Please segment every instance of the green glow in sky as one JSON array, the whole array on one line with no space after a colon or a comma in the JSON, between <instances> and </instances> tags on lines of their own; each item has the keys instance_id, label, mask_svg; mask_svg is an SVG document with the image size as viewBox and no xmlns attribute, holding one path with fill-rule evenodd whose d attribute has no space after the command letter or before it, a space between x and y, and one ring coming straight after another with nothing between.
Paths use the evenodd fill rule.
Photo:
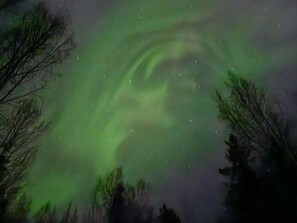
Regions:
<instances>
[{"instance_id":1,"label":"green glow in sky","mask_svg":"<svg viewBox=\"0 0 297 223\"><path fill-rule=\"evenodd\" d=\"M222 136L221 128L217 121L217 112L212 96L215 89L222 86L227 71L231 69L259 81L266 80L270 74L291 63L293 59L282 59L296 57L296 45L264 46L265 38L275 39L280 38L280 22L285 23L284 19L273 15L268 6L266 12L262 3L245 1L193 0L194 1L126 0L112 6L108 13L99 19L98 27L90 31L89 40L78 42L78 49L75 53L73 61L64 69L62 78L50 85L45 97L46 103L45 116L53 124L42 140L38 157L32 169L28 191L33 197L35 208L49 200L56 204L62 204L72 199L79 200L88 193L98 175L118 165L123 165L128 181L143 178L156 188L164 184L167 175L176 172L184 176L216 149L221 142Z\"/></svg>"}]
</instances>

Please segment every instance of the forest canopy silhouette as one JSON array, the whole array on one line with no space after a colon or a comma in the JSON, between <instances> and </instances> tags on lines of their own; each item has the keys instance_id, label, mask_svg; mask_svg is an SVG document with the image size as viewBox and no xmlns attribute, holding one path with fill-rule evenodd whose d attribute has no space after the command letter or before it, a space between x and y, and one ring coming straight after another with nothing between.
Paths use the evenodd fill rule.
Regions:
<instances>
[{"instance_id":1,"label":"forest canopy silhouette","mask_svg":"<svg viewBox=\"0 0 297 223\"><path fill-rule=\"evenodd\" d=\"M52 15L44 5L38 4L31 10L21 15L17 15L14 23L2 27L0 34L0 222L73 223L77 222L104 223L186 223L182 215L166 204L156 208L150 202L150 186L145 181L145 177L134 184L126 181L124 175L123 167L115 167L110 171L98 177L88 198L88 205L82 207L70 201L65 210L59 210L48 202L35 213L31 211L32 198L20 190L27 184L28 171L38 151L39 138L46 133L49 124L43 120L42 114L44 102L40 93L54 77L60 64L70 57L75 46L67 15ZM227 167L218 168L218 173L224 176L227 183L221 187L226 187L227 191L225 198L222 202L222 215L218 217L217 223L267 223L297 223L297 154L295 142L291 137L289 118L283 104L275 98L271 97L267 91L256 86L254 82L230 71L225 85L229 93L226 97L219 90L215 92L214 100L217 105L219 118L225 125L230 137L220 144L225 151ZM0 1L0 12L11 5L7 1Z\"/></svg>"}]
</instances>

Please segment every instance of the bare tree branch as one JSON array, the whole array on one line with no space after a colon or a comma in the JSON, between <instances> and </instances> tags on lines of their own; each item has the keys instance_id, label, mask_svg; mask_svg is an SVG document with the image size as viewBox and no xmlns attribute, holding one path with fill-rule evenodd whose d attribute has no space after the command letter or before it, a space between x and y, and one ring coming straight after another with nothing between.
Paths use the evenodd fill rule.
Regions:
<instances>
[{"instance_id":1,"label":"bare tree branch","mask_svg":"<svg viewBox=\"0 0 297 223\"><path fill-rule=\"evenodd\" d=\"M0 138L0 221L3 214L7 211L8 203L20 187L29 166L35 156L38 139L48 126L41 118L41 113L43 100L37 93L44 88L55 73L56 66L63 62L69 55L74 46L73 41L72 32L68 31L68 21L67 17L63 15L57 16L51 15L43 5L38 4L34 9L24 14L14 26L9 26L6 30L0 33ZM0 1L0 10L16 2L17 1Z\"/></svg>"},{"instance_id":2,"label":"bare tree branch","mask_svg":"<svg viewBox=\"0 0 297 223\"><path fill-rule=\"evenodd\" d=\"M284 116L280 104L276 101L267 96L263 90L257 88L252 82L237 76L231 72L229 74L229 80L225 85L230 89L231 93L230 96L224 98L221 93L217 91L215 98L217 102L221 119L226 121L233 133L240 137L245 139L248 146L263 155L270 150L268 143L272 143L276 144L278 148L283 150L294 164L297 165L297 157L295 149L290 145L286 131L287 122L287 117Z\"/></svg>"}]
</instances>

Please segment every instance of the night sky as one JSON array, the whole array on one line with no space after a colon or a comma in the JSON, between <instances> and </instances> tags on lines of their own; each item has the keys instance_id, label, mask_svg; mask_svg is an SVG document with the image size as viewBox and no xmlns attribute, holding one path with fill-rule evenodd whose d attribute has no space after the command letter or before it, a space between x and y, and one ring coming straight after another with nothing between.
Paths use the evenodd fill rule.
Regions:
<instances>
[{"instance_id":1,"label":"night sky","mask_svg":"<svg viewBox=\"0 0 297 223\"><path fill-rule=\"evenodd\" d=\"M274 93L284 92L288 95L292 94L296 83L297 33L297 2L293 0L129 0L122 1L92 0L70 0L63 3L57 0L48 2L54 13L58 12L61 5L67 8L72 18L70 27L74 30L77 47L72 56L63 66L60 77L55 79L43 94L45 102L44 109L44 118L51 122L51 126L40 142L39 154L30 172L30 180L26 190L33 198L33 207L37 208L48 200L59 207L72 200L84 203L98 176L118 165L123 166L126 179L131 183L141 178L150 183L152 203L159 207L164 201L176 209L184 219L187 215L194 222L212 222L223 207L222 203L225 193L223 180L216 171L225 164L224 149L224 139L229 133L218 119L218 111L213 100L215 89L224 89L224 83L228 69L252 79L260 86L269 89Z\"/></svg>"}]
</instances>

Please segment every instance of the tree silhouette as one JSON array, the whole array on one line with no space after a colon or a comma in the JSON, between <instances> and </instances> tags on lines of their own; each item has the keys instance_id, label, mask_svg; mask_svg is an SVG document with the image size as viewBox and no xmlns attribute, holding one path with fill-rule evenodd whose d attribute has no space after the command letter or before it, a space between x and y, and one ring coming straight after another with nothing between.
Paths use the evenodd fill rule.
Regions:
<instances>
[{"instance_id":1,"label":"tree silhouette","mask_svg":"<svg viewBox=\"0 0 297 223\"><path fill-rule=\"evenodd\" d=\"M55 208L51 207L50 203L48 202L46 205L42 206L35 216L34 217L34 222L39 223L74 223L78 222L78 219L77 208L72 209L72 203L70 202L68 206L66 211L64 212L62 216L58 216L60 215L57 213Z\"/></svg>"},{"instance_id":2,"label":"tree silhouette","mask_svg":"<svg viewBox=\"0 0 297 223\"><path fill-rule=\"evenodd\" d=\"M230 162L231 166L226 167L223 169L219 169L219 173L229 178L229 190L224 201L226 214L229 219L235 222L258 222L254 219L253 206L256 201L258 194L258 180L256 175L253 171L248 165L248 161L250 154L250 150L246 150L240 147L238 143L238 139L233 135L231 134L228 141L224 142L229 146L226 153L226 159Z\"/></svg>"},{"instance_id":3,"label":"tree silhouette","mask_svg":"<svg viewBox=\"0 0 297 223\"><path fill-rule=\"evenodd\" d=\"M39 4L35 9L24 14L17 25L9 29L0 36L1 43L0 50L0 104L3 105L39 91L46 86L48 80L53 74L53 70L57 64L61 63L69 54L73 46L72 35L67 30L68 23L65 16L53 16L47 12L45 7Z\"/></svg>"},{"instance_id":4,"label":"tree silhouette","mask_svg":"<svg viewBox=\"0 0 297 223\"><path fill-rule=\"evenodd\" d=\"M119 183L116 187L114 191L112 196L110 210L109 208L108 215L108 223L124 223L126 219L125 218L125 196L124 198L125 189L123 183Z\"/></svg>"},{"instance_id":5,"label":"tree silhouette","mask_svg":"<svg viewBox=\"0 0 297 223\"><path fill-rule=\"evenodd\" d=\"M0 130L0 219L6 213L9 205L21 185L21 182L32 159L35 153L36 141L43 132L47 126L45 122L41 120L42 98L36 94L46 86L48 81L54 74L54 69L56 65L60 63L69 55L70 51L74 46L71 33L67 31L68 23L65 16L53 16L39 3L34 9L24 14L15 25L7 27L7 30L3 30L0 35L0 121L1 125ZM5 1L1 1L1 7L7 7L13 2Z\"/></svg>"},{"instance_id":6,"label":"tree silhouette","mask_svg":"<svg viewBox=\"0 0 297 223\"><path fill-rule=\"evenodd\" d=\"M161 222L162 223L181 223L180 218L174 210L170 208L167 208L165 204L164 203L161 209L160 208L160 213L159 218Z\"/></svg>"},{"instance_id":7,"label":"tree silhouette","mask_svg":"<svg viewBox=\"0 0 297 223\"><path fill-rule=\"evenodd\" d=\"M105 217L106 222L111 223L122 223L126 222L135 223L146 222L150 222L151 218L151 207L147 204L148 190L148 185L141 181L140 181L134 186L124 182L124 177L122 168L119 167L108 173L104 176L99 177L95 189L94 195L93 202L98 204L102 207ZM94 199L99 201L94 202Z\"/></svg>"},{"instance_id":8,"label":"tree silhouette","mask_svg":"<svg viewBox=\"0 0 297 223\"><path fill-rule=\"evenodd\" d=\"M267 96L266 92L256 87L252 82L237 76L233 73L229 73L229 79L226 84L231 93L229 97L223 97L221 93L217 91L216 98L219 109L221 119L225 121L229 127L232 133L229 139L226 143L228 147L226 154L227 159L231 165L223 169L219 169L219 173L228 177L229 181L229 191L225 200L225 205L227 214L231 222L243 223L248 222L296 222L297 216L295 212L297 203L297 179L296 156L295 148L290 141L289 136L287 118L281 108L279 102ZM259 165L253 168L253 160L258 161Z\"/></svg>"},{"instance_id":9,"label":"tree silhouette","mask_svg":"<svg viewBox=\"0 0 297 223\"><path fill-rule=\"evenodd\" d=\"M220 118L225 121L233 132L245 139L249 147L262 154L266 152L267 154L267 141L273 141L280 148L285 151L289 163L291 161L296 163L296 151L292 147L288 141L288 127L287 118L285 115L279 102L267 96L265 91L256 87L254 83L244 78L237 76L233 73L229 71L229 80L226 84L230 91L230 96L224 98L218 90L216 93L216 99L219 110Z\"/></svg>"}]
</instances>

